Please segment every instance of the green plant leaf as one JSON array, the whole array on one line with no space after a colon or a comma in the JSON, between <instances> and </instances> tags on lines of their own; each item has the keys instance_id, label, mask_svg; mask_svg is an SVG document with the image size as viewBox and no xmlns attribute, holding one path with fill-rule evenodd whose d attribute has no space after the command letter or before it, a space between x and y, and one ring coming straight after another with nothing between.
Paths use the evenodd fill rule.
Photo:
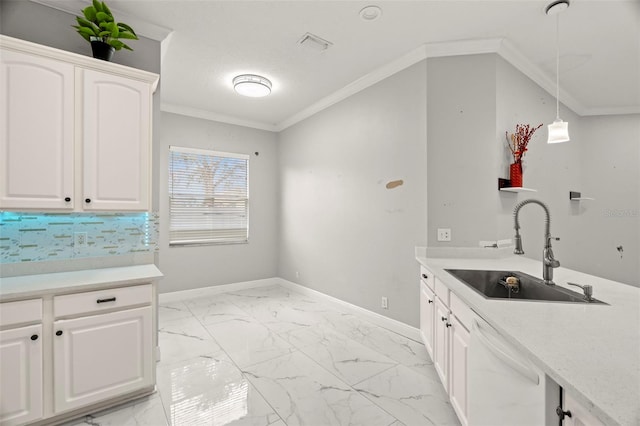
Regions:
<instances>
[{"instance_id":1,"label":"green plant leaf","mask_svg":"<svg viewBox=\"0 0 640 426\"><path fill-rule=\"evenodd\" d=\"M133 29L128 25L122 22L121 22L117 24L119 25L118 26L125 29L127 31L131 33L137 37L134 39L138 39L137 36L137 35Z\"/></svg>"},{"instance_id":2,"label":"green plant leaf","mask_svg":"<svg viewBox=\"0 0 640 426\"><path fill-rule=\"evenodd\" d=\"M84 33L78 30L82 27L76 26L71 26L76 29L79 34L87 41L90 42L91 40L89 35Z\"/></svg>"},{"instance_id":3,"label":"green plant leaf","mask_svg":"<svg viewBox=\"0 0 640 426\"><path fill-rule=\"evenodd\" d=\"M99 23L100 22L113 22L114 20L114 18L106 13L104 12L97 12L96 17Z\"/></svg>"},{"instance_id":4,"label":"green plant leaf","mask_svg":"<svg viewBox=\"0 0 640 426\"><path fill-rule=\"evenodd\" d=\"M125 45L124 43L118 40L112 39L108 41L108 44L115 48L115 50L121 50Z\"/></svg>"},{"instance_id":5,"label":"green plant leaf","mask_svg":"<svg viewBox=\"0 0 640 426\"><path fill-rule=\"evenodd\" d=\"M92 2L93 6L96 11L96 13L99 12L103 12L102 5L98 0L92 0Z\"/></svg>"},{"instance_id":6,"label":"green plant leaf","mask_svg":"<svg viewBox=\"0 0 640 426\"><path fill-rule=\"evenodd\" d=\"M118 38L123 39L131 39L138 40L138 37L135 35L128 32L126 32L121 29L119 34Z\"/></svg>"},{"instance_id":7,"label":"green plant leaf","mask_svg":"<svg viewBox=\"0 0 640 426\"><path fill-rule=\"evenodd\" d=\"M113 17L113 15L109 8L108 7L105 3L104 0L102 3L101 1L102 10L110 16Z\"/></svg>"},{"instance_id":8,"label":"green plant leaf","mask_svg":"<svg viewBox=\"0 0 640 426\"><path fill-rule=\"evenodd\" d=\"M116 38L120 37L119 36L119 30L118 25L114 22L110 22L108 28L111 32L111 37Z\"/></svg>"},{"instance_id":9,"label":"green plant leaf","mask_svg":"<svg viewBox=\"0 0 640 426\"><path fill-rule=\"evenodd\" d=\"M92 21L92 22L96 20L96 11L94 7L93 6L89 6L82 10L84 16L87 20Z\"/></svg>"},{"instance_id":10,"label":"green plant leaf","mask_svg":"<svg viewBox=\"0 0 640 426\"><path fill-rule=\"evenodd\" d=\"M129 45L123 44L123 48L127 49L128 50L133 51L133 49L128 46Z\"/></svg>"},{"instance_id":11,"label":"green plant leaf","mask_svg":"<svg viewBox=\"0 0 640 426\"><path fill-rule=\"evenodd\" d=\"M101 37L103 37L107 38L111 36L111 32L107 30L108 31L103 31L99 33L100 38Z\"/></svg>"},{"instance_id":12,"label":"green plant leaf","mask_svg":"<svg viewBox=\"0 0 640 426\"><path fill-rule=\"evenodd\" d=\"M99 31L99 27L94 24L94 23L80 17L76 17L77 23L78 21L79 26L84 27L91 28L94 32L98 32Z\"/></svg>"},{"instance_id":13,"label":"green plant leaf","mask_svg":"<svg viewBox=\"0 0 640 426\"><path fill-rule=\"evenodd\" d=\"M78 26L76 26L78 33L87 35L88 36L99 36L99 33L90 28Z\"/></svg>"},{"instance_id":14,"label":"green plant leaf","mask_svg":"<svg viewBox=\"0 0 640 426\"><path fill-rule=\"evenodd\" d=\"M109 28L111 23L107 22L101 22L99 25L100 28L104 30L110 30Z\"/></svg>"}]
</instances>

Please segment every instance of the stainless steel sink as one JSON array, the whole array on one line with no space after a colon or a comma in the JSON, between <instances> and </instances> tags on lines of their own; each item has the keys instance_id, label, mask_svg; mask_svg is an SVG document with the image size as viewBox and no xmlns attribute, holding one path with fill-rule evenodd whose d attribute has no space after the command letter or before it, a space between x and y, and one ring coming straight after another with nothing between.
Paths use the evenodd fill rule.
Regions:
<instances>
[{"instance_id":1,"label":"stainless steel sink","mask_svg":"<svg viewBox=\"0 0 640 426\"><path fill-rule=\"evenodd\" d=\"M562 287L545 285L541 279L529 275L518 271L465 270L461 269L445 269L448 273L487 298L498 299L552 301L556 302L577 303L607 304L601 301L594 299L587 301L584 295ZM520 279L518 288L506 285L505 278L511 276Z\"/></svg>"}]
</instances>

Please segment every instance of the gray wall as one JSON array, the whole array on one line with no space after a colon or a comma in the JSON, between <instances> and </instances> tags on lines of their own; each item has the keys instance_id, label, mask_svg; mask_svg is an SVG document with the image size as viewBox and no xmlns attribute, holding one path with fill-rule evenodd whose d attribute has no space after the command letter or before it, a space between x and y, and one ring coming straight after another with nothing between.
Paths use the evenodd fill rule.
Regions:
<instances>
[{"instance_id":1,"label":"gray wall","mask_svg":"<svg viewBox=\"0 0 640 426\"><path fill-rule=\"evenodd\" d=\"M414 247L426 244L426 64L424 60L282 132L279 137L280 160L281 218L279 276L414 326L418 326L418 268L414 255ZM386 189L387 182L402 179L405 184L394 189ZM381 296L389 297L389 311L381 310Z\"/></svg>"},{"instance_id":2,"label":"gray wall","mask_svg":"<svg viewBox=\"0 0 640 426\"><path fill-rule=\"evenodd\" d=\"M278 176L277 171L278 153L275 133L162 112L160 116L160 131L153 141L159 153L159 197L159 210L161 221L159 267L166 277L160 283L160 292L167 292L267 278L276 276L278 247ZM194 246L169 246L168 237L168 154L170 145L249 154L249 197L249 242L245 244Z\"/></svg>"},{"instance_id":3,"label":"gray wall","mask_svg":"<svg viewBox=\"0 0 640 426\"><path fill-rule=\"evenodd\" d=\"M428 198L429 202L428 231L430 247L478 247L479 240L497 240L514 237L512 209L518 202L528 198L540 199L550 207L552 221L551 234L561 239L553 243L555 255L565 267L639 286L640 240L640 181L638 170L640 155L640 119L639 115L591 117L580 117L561 106L560 116L569 123L571 142L548 145L546 125L555 119L555 98L496 54L428 59ZM534 125L545 123L534 135L524 159L524 187L536 189L535 193L505 193L497 191L497 177L508 177L508 165L512 160L505 142L505 131L513 132L517 123ZM536 206L527 206L521 210L522 235L527 258L542 259L544 211ZM436 230L443 227L452 229L452 242L436 241ZM578 191L597 200L577 202L569 200L569 191ZM623 246L622 257L617 248Z\"/></svg>"}]
</instances>

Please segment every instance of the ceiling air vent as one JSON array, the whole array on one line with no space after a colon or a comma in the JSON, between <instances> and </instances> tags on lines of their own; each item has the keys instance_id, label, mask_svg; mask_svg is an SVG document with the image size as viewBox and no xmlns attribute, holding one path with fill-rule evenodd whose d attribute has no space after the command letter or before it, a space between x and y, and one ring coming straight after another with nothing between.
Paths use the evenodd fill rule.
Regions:
<instances>
[{"instance_id":1,"label":"ceiling air vent","mask_svg":"<svg viewBox=\"0 0 640 426\"><path fill-rule=\"evenodd\" d=\"M326 40L313 34L307 32L307 33L302 36L298 42L302 46L318 51L324 51L334 44Z\"/></svg>"}]
</instances>

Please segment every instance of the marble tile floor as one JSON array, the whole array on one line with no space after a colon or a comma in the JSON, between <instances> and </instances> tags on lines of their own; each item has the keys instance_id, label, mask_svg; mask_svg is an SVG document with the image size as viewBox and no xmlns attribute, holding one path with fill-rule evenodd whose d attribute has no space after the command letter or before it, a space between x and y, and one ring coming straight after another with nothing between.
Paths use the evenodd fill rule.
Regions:
<instances>
[{"instance_id":1,"label":"marble tile floor","mask_svg":"<svg viewBox=\"0 0 640 426\"><path fill-rule=\"evenodd\" d=\"M343 310L340 305L314 299L279 286L269 286L162 304L159 308L159 342L162 358L157 367L157 392L152 395L84 418L68 424L74 426L169 425L316 426L335 425L392 426L455 425L459 423L423 345L371 323Z\"/></svg>"}]
</instances>

